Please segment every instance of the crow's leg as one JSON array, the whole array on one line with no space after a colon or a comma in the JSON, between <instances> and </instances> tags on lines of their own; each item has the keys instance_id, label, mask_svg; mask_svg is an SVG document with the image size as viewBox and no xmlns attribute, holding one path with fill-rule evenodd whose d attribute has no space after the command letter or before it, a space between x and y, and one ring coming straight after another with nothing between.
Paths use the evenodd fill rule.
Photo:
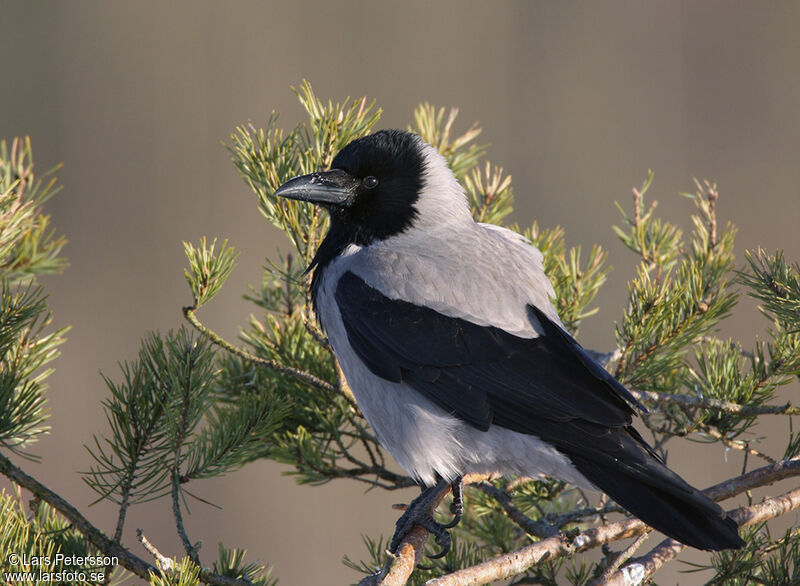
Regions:
<instances>
[{"instance_id":1,"label":"crow's leg","mask_svg":"<svg viewBox=\"0 0 800 586\"><path fill-rule=\"evenodd\" d=\"M450 507L455 519L445 524L435 521L430 510L437 495L449 484L443 479L435 486L424 489L420 495L410 503L406 510L396 523L396 529L389 548L391 552L395 552L406 535L410 532L414 525L419 525L433 535L437 544L441 547L441 551L430 558L435 559L443 557L449 552L451 545L451 538L447 530L456 526L461 519L463 512L463 499L461 478L450 485L453 493L453 502Z\"/></svg>"},{"instance_id":2,"label":"crow's leg","mask_svg":"<svg viewBox=\"0 0 800 586\"><path fill-rule=\"evenodd\" d=\"M454 517L450 522L442 525L443 528L448 529L452 528L458 525L463 515L464 508L463 503L463 488L462 479L459 478L451 484L451 491L453 496L453 500L450 506L450 510Z\"/></svg>"}]
</instances>

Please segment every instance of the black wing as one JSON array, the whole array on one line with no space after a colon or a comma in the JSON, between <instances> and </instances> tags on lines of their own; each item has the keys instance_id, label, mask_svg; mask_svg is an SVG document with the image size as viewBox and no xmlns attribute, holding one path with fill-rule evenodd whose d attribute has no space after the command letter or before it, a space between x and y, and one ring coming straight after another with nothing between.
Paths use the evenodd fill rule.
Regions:
<instances>
[{"instance_id":1,"label":"black wing","mask_svg":"<svg viewBox=\"0 0 800 586\"><path fill-rule=\"evenodd\" d=\"M394 382L404 382L456 417L485 432L492 424L536 436L558 448L586 478L647 523L684 542L706 550L741 546L735 523L715 504L668 469L630 424L635 406L643 409L629 391L600 366L565 331L534 306L527 306L531 322L540 324L543 334L535 338L522 338L495 327L485 327L408 302L390 299L349 271L341 277L334 294L349 341L357 355L375 375Z\"/></svg>"},{"instance_id":2,"label":"black wing","mask_svg":"<svg viewBox=\"0 0 800 586\"><path fill-rule=\"evenodd\" d=\"M522 338L495 327L485 327L404 301L390 299L349 271L340 278L335 295L350 342L356 352L374 374L394 382L403 381L461 419L482 430L494 424L524 433L535 433L542 417L559 422L579 420L610 427L630 425L633 406L640 406L633 396L606 371L590 358L571 336L535 307L529 306L531 320L542 325L545 334L535 338Z\"/></svg>"}]
</instances>

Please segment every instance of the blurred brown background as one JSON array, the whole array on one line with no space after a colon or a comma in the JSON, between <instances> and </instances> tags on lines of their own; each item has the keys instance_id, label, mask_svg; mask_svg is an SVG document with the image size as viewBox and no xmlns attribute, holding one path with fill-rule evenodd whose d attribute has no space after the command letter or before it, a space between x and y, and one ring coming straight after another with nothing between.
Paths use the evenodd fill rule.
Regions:
<instances>
[{"instance_id":1,"label":"blurred brown background","mask_svg":"<svg viewBox=\"0 0 800 586\"><path fill-rule=\"evenodd\" d=\"M87 506L94 497L76 474L91 464L83 445L108 429L99 403L107 394L97 370L117 378L117 360L132 358L145 331L180 327L180 307L191 299L183 275L182 242L203 236L227 238L243 253L228 286L200 317L231 340L252 309L240 298L248 283L258 283L263 260L288 244L257 212L255 199L238 178L221 144L239 122L263 123L274 108L289 128L302 118L289 86L307 77L323 99L368 95L384 108L383 127L406 126L418 101L460 107L460 129L479 119L492 146L488 155L514 176L517 206L512 221L565 226L569 244L603 243L615 269L597 302L603 313L583 324L582 341L593 348L609 348L634 261L609 229L619 219L612 201L630 205L630 191L653 167L660 214L687 227L692 204L676 193L691 190L693 176L719 181L721 218L739 225L737 254L751 247L784 248L789 259L800 260L800 34L800 4L737 2L332 2L317 1L286 3L228 2L0 2L0 138L31 134L39 171L63 161L63 192L47 206L57 228L69 238L67 274L46 280L57 323L74 325L51 382L52 434L35 447L44 463L23 466L68 498L106 531L113 531L112 506ZM197 483L191 491L224 507L223 512L194 501L187 526L190 537L203 540L206 562L216 554L216 541L249 549L250 556L272 563L283 584L338 584L356 579L339 561L344 553L361 558L360 534L390 534L397 513L388 506L413 494L365 492L363 486L341 481L319 488L297 487L278 465L260 461L222 480ZM696 444L674 442L669 460L692 482L703 487L739 471L741 456L714 451L706 463L693 455ZM181 553L166 500L132 509L124 539L142 556L133 531L139 526L164 553ZM745 300L724 332L747 342L766 325ZM662 575L661 583L698 583L698 575ZM775 428L758 431L785 437L785 422L774 419Z\"/></svg>"}]
</instances>

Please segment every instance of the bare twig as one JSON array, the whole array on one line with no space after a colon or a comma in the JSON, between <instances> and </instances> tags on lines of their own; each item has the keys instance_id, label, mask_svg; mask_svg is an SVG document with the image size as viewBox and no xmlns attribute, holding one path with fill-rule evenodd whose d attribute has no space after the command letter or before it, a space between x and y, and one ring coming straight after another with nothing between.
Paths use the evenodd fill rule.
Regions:
<instances>
[{"instance_id":1,"label":"bare twig","mask_svg":"<svg viewBox=\"0 0 800 586\"><path fill-rule=\"evenodd\" d=\"M129 504L130 488L130 484L126 482L123 485L120 506L117 523L113 539L114 542L121 543L121 540L127 511ZM110 583L113 567L111 564L105 566L105 578L103 582L104 586ZM139 534L141 530L137 530L137 535Z\"/></svg>"},{"instance_id":2,"label":"bare twig","mask_svg":"<svg viewBox=\"0 0 800 586\"><path fill-rule=\"evenodd\" d=\"M173 559L163 555L144 535L140 528L136 530L137 538L143 546L156 560L161 568L165 570L171 570L175 567L175 562Z\"/></svg>"},{"instance_id":3,"label":"bare twig","mask_svg":"<svg viewBox=\"0 0 800 586\"><path fill-rule=\"evenodd\" d=\"M800 456L796 456L751 471L747 473L721 482L703 491L705 495L716 501L726 499L751 489L769 485L789 477L800 475Z\"/></svg>"},{"instance_id":4,"label":"bare twig","mask_svg":"<svg viewBox=\"0 0 800 586\"><path fill-rule=\"evenodd\" d=\"M335 364L337 376L337 387L339 392L347 399L355 413L361 415L360 407L358 405L351 389L342 370L338 360L335 360Z\"/></svg>"},{"instance_id":5,"label":"bare twig","mask_svg":"<svg viewBox=\"0 0 800 586\"><path fill-rule=\"evenodd\" d=\"M309 317L304 315L302 320L305 328L315 341L328 351L332 353L332 348L327 338L324 334L314 323Z\"/></svg>"},{"instance_id":6,"label":"bare twig","mask_svg":"<svg viewBox=\"0 0 800 586\"><path fill-rule=\"evenodd\" d=\"M700 431L719 441L728 448L739 450L745 452L745 457L748 455L752 455L760 458L770 463L774 463L777 461L768 455L753 448L751 448L749 443L741 440L733 439L726 437L717 430L712 427L706 425L702 425L697 429Z\"/></svg>"},{"instance_id":7,"label":"bare twig","mask_svg":"<svg viewBox=\"0 0 800 586\"><path fill-rule=\"evenodd\" d=\"M640 225L641 221L641 203L643 198L641 192L637 188L633 188L632 191L633 195L634 215L634 227L638 229Z\"/></svg>"},{"instance_id":8,"label":"bare twig","mask_svg":"<svg viewBox=\"0 0 800 586\"><path fill-rule=\"evenodd\" d=\"M605 521L605 515L614 512L623 513L626 511L621 507L613 503L613 501L601 506L579 509L556 515L549 515L545 517L548 522L557 527L562 527L568 523L572 523L591 517L598 516ZM607 495L601 495L604 497Z\"/></svg>"},{"instance_id":9,"label":"bare twig","mask_svg":"<svg viewBox=\"0 0 800 586\"><path fill-rule=\"evenodd\" d=\"M191 543L186 532L180 507L180 489L181 479L179 468L183 443L186 436L189 405L191 390L191 380L187 378L181 382L183 401L180 420L174 450L175 451L172 468L171 491L173 515L175 520L177 531L186 552L189 557L196 565L201 566L196 548Z\"/></svg>"},{"instance_id":10,"label":"bare twig","mask_svg":"<svg viewBox=\"0 0 800 586\"><path fill-rule=\"evenodd\" d=\"M187 554L192 561L199 566L200 564L197 548L192 545L186 532L180 507L180 480L177 468L173 469L173 475L171 491L173 515L175 520L177 530L182 543ZM178 456L176 455L176 461Z\"/></svg>"},{"instance_id":11,"label":"bare twig","mask_svg":"<svg viewBox=\"0 0 800 586\"><path fill-rule=\"evenodd\" d=\"M598 586L615 574L625 562L629 560L632 556L642 545L649 535L649 532L644 532L629 546L623 551L618 554L614 560L604 572L601 577L592 584L592 586Z\"/></svg>"}]
</instances>

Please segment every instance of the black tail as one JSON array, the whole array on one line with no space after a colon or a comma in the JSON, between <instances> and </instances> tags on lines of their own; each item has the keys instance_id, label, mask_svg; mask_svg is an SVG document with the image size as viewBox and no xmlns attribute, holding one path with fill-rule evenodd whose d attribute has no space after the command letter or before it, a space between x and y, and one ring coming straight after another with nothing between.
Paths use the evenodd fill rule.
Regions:
<instances>
[{"instance_id":1,"label":"black tail","mask_svg":"<svg viewBox=\"0 0 800 586\"><path fill-rule=\"evenodd\" d=\"M719 550L744 547L745 543L738 534L738 525L721 507L698 491L665 466L634 429L630 427L609 431L615 447L613 454L601 449L568 454L575 467L591 482L614 500L650 526L687 545L704 550Z\"/></svg>"}]
</instances>

